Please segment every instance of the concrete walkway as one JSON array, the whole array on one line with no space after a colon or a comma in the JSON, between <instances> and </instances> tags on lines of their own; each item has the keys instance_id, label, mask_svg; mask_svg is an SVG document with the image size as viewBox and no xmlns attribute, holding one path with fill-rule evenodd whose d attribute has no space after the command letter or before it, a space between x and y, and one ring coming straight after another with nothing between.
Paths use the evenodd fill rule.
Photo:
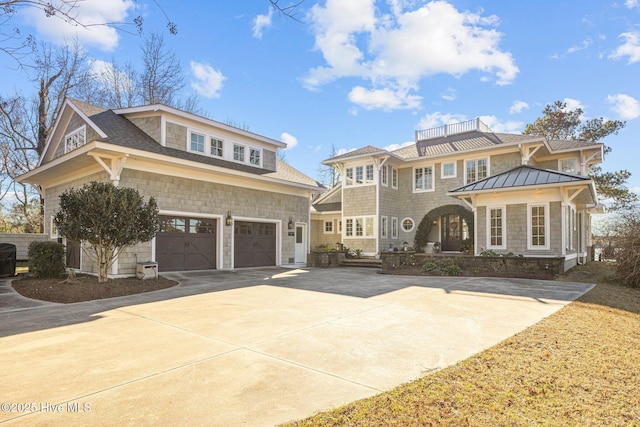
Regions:
<instances>
[{"instance_id":1,"label":"concrete walkway","mask_svg":"<svg viewBox=\"0 0 640 427\"><path fill-rule=\"evenodd\" d=\"M417 277L380 275L369 269L261 269L236 272L200 272L166 275L182 282L178 287L141 295L67 305L37 302L16 295L5 280L0 283L0 425L164 425L249 426L272 425L300 418L384 391L471 356L538 322L593 287L588 284L509 279Z\"/></svg>"}]
</instances>

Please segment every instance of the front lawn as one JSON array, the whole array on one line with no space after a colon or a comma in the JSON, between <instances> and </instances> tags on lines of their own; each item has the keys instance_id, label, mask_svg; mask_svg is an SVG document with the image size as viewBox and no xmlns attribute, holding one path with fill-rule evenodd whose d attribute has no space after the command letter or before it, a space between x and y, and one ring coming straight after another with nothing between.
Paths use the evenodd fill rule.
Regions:
<instances>
[{"instance_id":1,"label":"front lawn","mask_svg":"<svg viewBox=\"0 0 640 427\"><path fill-rule=\"evenodd\" d=\"M597 283L596 287L578 300L526 330L479 354L450 367L389 391L291 424L297 426L519 426L532 425L565 426L640 426L640 290L621 287L609 282L612 266L603 263L592 263L574 269L557 280Z\"/></svg>"}]
</instances>

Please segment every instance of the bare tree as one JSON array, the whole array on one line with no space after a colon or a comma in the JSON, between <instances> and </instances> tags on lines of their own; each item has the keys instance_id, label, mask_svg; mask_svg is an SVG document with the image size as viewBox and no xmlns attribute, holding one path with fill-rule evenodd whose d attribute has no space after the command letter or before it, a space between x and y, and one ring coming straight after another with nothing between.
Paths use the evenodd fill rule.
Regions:
<instances>
[{"instance_id":1,"label":"bare tree","mask_svg":"<svg viewBox=\"0 0 640 427\"><path fill-rule=\"evenodd\" d=\"M0 0L0 50L14 59L21 65L24 57L32 53L36 47L36 38L32 35L26 34L17 26L11 27L11 20L22 10L29 9L38 10L48 18L59 19L72 26L87 28L98 26L113 26L128 33L127 28L134 27L137 33L142 33L144 19L139 14L130 21L120 22L87 22L81 18L79 13L83 0ZM168 16L157 0L152 0L158 9L164 15L169 33L173 35L177 34L177 26Z\"/></svg>"},{"instance_id":2,"label":"bare tree","mask_svg":"<svg viewBox=\"0 0 640 427\"><path fill-rule=\"evenodd\" d=\"M163 37L156 33L152 33L146 38L142 48L142 53L143 69L139 77L139 84L143 104L155 104L159 103L169 105L173 105L177 99L176 95L185 86L184 79L179 60L174 52L167 50Z\"/></svg>"}]
</instances>

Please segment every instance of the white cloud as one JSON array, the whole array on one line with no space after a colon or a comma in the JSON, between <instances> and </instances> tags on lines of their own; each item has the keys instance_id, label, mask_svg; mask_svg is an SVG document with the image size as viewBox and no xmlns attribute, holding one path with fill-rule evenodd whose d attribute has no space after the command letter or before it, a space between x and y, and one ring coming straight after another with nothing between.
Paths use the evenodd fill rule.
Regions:
<instances>
[{"instance_id":1,"label":"white cloud","mask_svg":"<svg viewBox=\"0 0 640 427\"><path fill-rule=\"evenodd\" d=\"M102 86L110 89L117 86L118 92L124 94L134 92L135 82L131 80L127 74L114 68L113 63L100 60L89 60L89 66L94 79Z\"/></svg>"},{"instance_id":2,"label":"white cloud","mask_svg":"<svg viewBox=\"0 0 640 427\"><path fill-rule=\"evenodd\" d=\"M348 153L356 150L355 148L348 149L340 148L342 149L338 149L333 157Z\"/></svg>"},{"instance_id":3,"label":"white cloud","mask_svg":"<svg viewBox=\"0 0 640 427\"><path fill-rule=\"evenodd\" d=\"M640 61L640 32L625 32L627 33L622 33L619 37L625 40L624 44L618 47L614 53L609 56L615 59L620 59L624 57L628 57L628 64L632 64L636 62Z\"/></svg>"},{"instance_id":4,"label":"white cloud","mask_svg":"<svg viewBox=\"0 0 640 427\"><path fill-rule=\"evenodd\" d=\"M273 8L269 8L268 14L264 15L260 14L255 17L253 23L253 37L260 39L262 38L263 29L270 28L272 24Z\"/></svg>"},{"instance_id":5,"label":"white cloud","mask_svg":"<svg viewBox=\"0 0 640 427\"><path fill-rule=\"evenodd\" d=\"M456 98L457 97L456 90L452 88L447 88L441 95L441 97L445 100L450 101L454 101Z\"/></svg>"},{"instance_id":6,"label":"white cloud","mask_svg":"<svg viewBox=\"0 0 640 427\"><path fill-rule=\"evenodd\" d=\"M618 114L621 119L626 120L635 119L640 117L640 103L634 98L628 95L624 94L618 94L614 95L609 95L607 98L607 102L611 104L611 108L614 112Z\"/></svg>"},{"instance_id":7,"label":"white cloud","mask_svg":"<svg viewBox=\"0 0 640 427\"><path fill-rule=\"evenodd\" d=\"M480 120L490 128L493 132L502 133L513 133L520 134L524 129L524 123L519 121L508 121L504 122L494 116L479 116Z\"/></svg>"},{"instance_id":8,"label":"white cloud","mask_svg":"<svg viewBox=\"0 0 640 427\"><path fill-rule=\"evenodd\" d=\"M573 46L568 49L567 52L568 54L572 54L577 52L583 50L587 49L592 43L591 39L586 38L588 39L583 40L582 44L577 46Z\"/></svg>"},{"instance_id":9,"label":"white cloud","mask_svg":"<svg viewBox=\"0 0 640 427\"><path fill-rule=\"evenodd\" d=\"M494 16L485 17L471 12L461 12L446 1L434 1L415 9L416 2L389 1L390 13L384 14L377 8L374 0L327 0L324 6L315 3L308 17L315 36L315 49L321 52L325 61L325 65L310 69L304 79L305 88L316 91L323 85L340 78L351 77L361 78L370 82L370 89L359 86L352 89L350 96L353 102L360 101L365 108L379 108L389 110L399 108L415 108L419 106L420 98L413 94L422 78L437 74L449 74L458 77L474 69L493 76L497 85L512 83L519 71L511 54L500 50L499 43L502 35L494 29L499 20Z\"/></svg>"},{"instance_id":10,"label":"white cloud","mask_svg":"<svg viewBox=\"0 0 640 427\"><path fill-rule=\"evenodd\" d=\"M221 72L216 70L208 64L191 61L190 64L191 71L195 80L191 82L191 86L198 94L207 98L218 98L223 85L223 81L227 79Z\"/></svg>"},{"instance_id":11,"label":"white cloud","mask_svg":"<svg viewBox=\"0 0 640 427\"><path fill-rule=\"evenodd\" d=\"M626 0L625 3L626 7L630 9L635 8L633 7L638 7L638 0Z\"/></svg>"},{"instance_id":12,"label":"white cloud","mask_svg":"<svg viewBox=\"0 0 640 427\"><path fill-rule=\"evenodd\" d=\"M515 100L517 101L514 101L509 110L510 115L511 114L516 114L520 113L525 110L529 109L529 104L523 101Z\"/></svg>"},{"instance_id":13,"label":"white cloud","mask_svg":"<svg viewBox=\"0 0 640 427\"><path fill-rule=\"evenodd\" d=\"M468 118L464 115L435 112L430 114L427 114L422 118L418 124L418 129L424 130L433 128L441 126L448 124L460 122L468 120Z\"/></svg>"},{"instance_id":14,"label":"white cloud","mask_svg":"<svg viewBox=\"0 0 640 427\"><path fill-rule=\"evenodd\" d=\"M439 127L444 125L467 121L470 120L466 115L461 114L457 114L434 112L423 117L418 124L418 129L423 130ZM524 123L517 121L502 121L494 116L480 116L479 119L493 131L500 133L521 133L524 127Z\"/></svg>"},{"instance_id":15,"label":"white cloud","mask_svg":"<svg viewBox=\"0 0 640 427\"><path fill-rule=\"evenodd\" d=\"M360 106L368 110L377 109L387 110L388 111L398 109L407 109L418 108L422 97L415 95L409 95L406 90L401 90L395 91L391 88L375 89L369 90L359 86L355 86L349 94L348 98L351 102Z\"/></svg>"},{"instance_id":16,"label":"white cloud","mask_svg":"<svg viewBox=\"0 0 640 427\"><path fill-rule=\"evenodd\" d=\"M574 110L578 108L582 109L584 111L585 109L581 102L578 100L570 98L564 98L563 102L566 103L566 109L564 110L569 111Z\"/></svg>"},{"instance_id":17,"label":"white cloud","mask_svg":"<svg viewBox=\"0 0 640 427\"><path fill-rule=\"evenodd\" d=\"M633 187L629 189L632 193L636 193L636 194L640 195L640 186L635 186L637 187Z\"/></svg>"},{"instance_id":18,"label":"white cloud","mask_svg":"<svg viewBox=\"0 0 640 427\"><path fill-rule=\"evenodd\" d=\"M34 26L39 34L50 41L60 44L71 38L77 38L81 44L93 46L104 51L113 51L119 43L119 34L115 27L105 24L126 22L128 13L136 7L135 2L130 0L83 0L71 9L61 5L63 11L69 11L69 15L82 25L76 25L72 22L65 22L64 18L58 15L47 17L43 11L35 8L25 8L23 14L28 23ZM65 2L70 4L76 2Z\"/></svg>"},{"instance_id":19,"label":"white cloud","mask_svg":"<svg viewBox=\"0 0 640 427\"><path fill-rule=\"evenodd\" d=\"M383 147L383 149L390 151L394 151L407 146L411 145L415 143L415 141L406 141L406 142L399 144L391 144L387 146Z\"/></svg>"},{"instance_id":20,"label":"white cloud","mask_svg":"<svg viewBox=\"0 0 640 427\"><path fill-rule=\"evenodd\" d=\"M298 145L298 139L294 136L286 132L283 132L280 137L282 142L286 143L287 145L286 149L290 149Z\"/></svg>"}]
</instances>

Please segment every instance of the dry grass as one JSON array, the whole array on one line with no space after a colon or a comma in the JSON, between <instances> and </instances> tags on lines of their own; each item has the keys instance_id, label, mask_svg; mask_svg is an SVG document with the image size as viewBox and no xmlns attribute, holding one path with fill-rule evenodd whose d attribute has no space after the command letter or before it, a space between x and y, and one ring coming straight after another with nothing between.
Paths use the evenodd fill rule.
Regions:
<instances>
[{"instance_id":1,"label":"dry grass","mask_svg":"<svg viewBox=\"0 0 640 427\"><path fill-rule=\"evenodd\" d=\"M519 334L477 355L446 369L386 392L292 424L299 426L523 426L533 425L550 426L640 426L640 290L625 288L610 283L611 267L601 263L592 263L573 270L558 280L599 283L594 289L575 302Z\"/></svg>"}]
</instances>

